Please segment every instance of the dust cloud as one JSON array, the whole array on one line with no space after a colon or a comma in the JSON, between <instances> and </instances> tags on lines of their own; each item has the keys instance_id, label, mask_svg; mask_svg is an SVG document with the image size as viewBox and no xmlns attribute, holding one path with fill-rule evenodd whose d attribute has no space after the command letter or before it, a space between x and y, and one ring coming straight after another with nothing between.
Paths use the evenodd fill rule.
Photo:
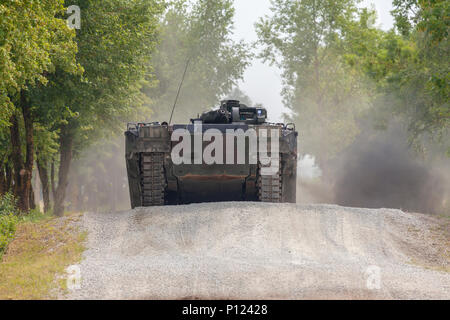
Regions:
<instances>
[{"instance_id":1,"label":"dust cloud","mask_svg":"<svg viewBox=\"0 0 450 320\"><path fill-rule=\"evenodd\" d=\"M98 141L80 154L76 156L71 169L66 199L68 210L78 212L92 211L97 212L111 212L125 210L129 210L130 204L128 184L125 157L125 139L123 135Z\"/></svg>"},{"instance_id":2,"label":"dust cloud","mask_svg":"<svg viewBox=\"0 0 450 320\"><path fill-rule=\"evenodd\" d=\"M352 207L375 208L393 208L413 212L440 214L450 214L450 164L447 158L425 160L419 157L408 144L407 134L399 125L384 131L366 130L356 138L355 142L346 149L323 169L314 165L314 158L310 156L303 157L299 163L299 179L297 199L298 203L326 203ZM110 211L126 210L130 208L128 185L125 163L124 136L120 136L96 143L77 157L71 170L67 198L68 209L72 211Z\"/></svg>"},{"instance_id":3,"label":"dust cloud","mask_svg":"<svg viewBox=\"0 0 450 320\"><path fill-rule=\"evenodd\" d=\"M344 206L372 208L394 208L412 212L444 214L449 212L450 177L450 160L443 158L423 159L407 144L408 138L406 132L401 126L396 125L384 131L366 130L356 138L355 142L346 149L337 157L327 164L327 169L321 177L314 179L308 178L299 180L299 198L301 202L318 203L316 202L332 203Z\"/></svg>"}]
</instances>

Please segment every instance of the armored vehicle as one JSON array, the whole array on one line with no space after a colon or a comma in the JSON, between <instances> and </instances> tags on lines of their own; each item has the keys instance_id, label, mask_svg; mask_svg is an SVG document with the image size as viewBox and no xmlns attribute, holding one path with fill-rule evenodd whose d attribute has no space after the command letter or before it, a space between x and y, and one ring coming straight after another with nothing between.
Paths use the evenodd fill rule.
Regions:
<instances>
[{"instance_id":1,"label":"armored vehicle","mask_svg":"<svg viewBox=\"0 0 450 320\"><path fill-rule=\"evenodd\" d=\"M263 108L249 107L235 100L222 101L218 109L206 112L196 119L192 119L190 124L170 125L166 122L160 123L130 123L125 134L126 138L126 162L132 208L141 207L224 201L257 201L278 203L283 202L296 203L297 153L297 133L293 124L267 123L267 111Z\"/></svg>"}]
</instances>

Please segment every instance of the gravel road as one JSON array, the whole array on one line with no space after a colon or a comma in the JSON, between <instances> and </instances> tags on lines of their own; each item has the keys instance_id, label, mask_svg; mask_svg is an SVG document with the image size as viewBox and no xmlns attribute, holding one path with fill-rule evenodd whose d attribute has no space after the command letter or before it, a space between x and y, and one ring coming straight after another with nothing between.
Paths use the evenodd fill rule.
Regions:
<instances>
[{"instance_id":1,"label":"gravel road","mask_svg":"<svg viewBox=\"0 0 450 320\"><path fill-rule=\"evenodd\" d=\"M421 215L386 209L372 210L323 205L268 204L256 203L214 203L171 207L140 208L132 211L112 213L86 213L80 222L88 231L88 248L80 265L81 275L81 288L70 292L65 298L74 299L423 299L450 299L450 259L448 238L434 219Z\"/></svg>"}]
</instances>

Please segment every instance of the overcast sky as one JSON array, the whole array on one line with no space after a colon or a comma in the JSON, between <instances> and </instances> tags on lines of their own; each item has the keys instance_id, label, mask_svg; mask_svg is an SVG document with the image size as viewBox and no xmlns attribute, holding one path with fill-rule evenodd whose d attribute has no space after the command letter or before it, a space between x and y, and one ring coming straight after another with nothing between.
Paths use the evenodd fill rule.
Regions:
<instances>
[{"instance_id":1,"label":"overcast sky","mask_svg":"<svg viewBox=\"0 0 450 320\"><path fill-rule=\"evenodd\" d=\"M238 86L256 103L263 103L268 110L270 121L278 122L282 120L282 114L285 110L282 103L281 93L281 79L279 69L264 64L255 58L251 67L248 68L245 74L244 79ZM254 24L259 18L270 14L270 0L234 0L236 12L235 17L235 29L234 38L237 40L242 39L248 42L254 42L257 38L254 28ZM378 25L384 29L390 29L393 24L393 20L390 14L392 7L392 0L364 0L362 5L367 6L374 5L378 13Z\"/></svg>"}]
</instances>

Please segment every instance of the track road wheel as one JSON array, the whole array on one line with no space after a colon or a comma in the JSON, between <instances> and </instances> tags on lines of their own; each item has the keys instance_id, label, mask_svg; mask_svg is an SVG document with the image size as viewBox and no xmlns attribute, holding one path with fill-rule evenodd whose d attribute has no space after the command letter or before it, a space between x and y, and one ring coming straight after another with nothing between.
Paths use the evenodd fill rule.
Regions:
<instances>
[{"instance_id":1,"label":"track road wheel","mask_svg":"<svg viewBox=\"0 0 450 320\"><path fill-rule=\"evenodd\" d=\"M267 166L264 166L260 163L258 163L258 197L259 201L263 202L276 203L280 203L282 200L282 185L281 168L279 165L279 169L276 174L268 175L263 175L262 169Z\"/></svg>"},{"instance_id":2,"label":"track road wheel","mask_svg":"<svg viewBox=\"0 0 450 320\"><path fill-rule=\"evenodd\" d=\"M166 182L164 170L164 153L145 153L141 155L141 180L142 200L142 204L144 207L157 206L161 206L165 204L165 196Z\"/></svg>"}]
</instances>

